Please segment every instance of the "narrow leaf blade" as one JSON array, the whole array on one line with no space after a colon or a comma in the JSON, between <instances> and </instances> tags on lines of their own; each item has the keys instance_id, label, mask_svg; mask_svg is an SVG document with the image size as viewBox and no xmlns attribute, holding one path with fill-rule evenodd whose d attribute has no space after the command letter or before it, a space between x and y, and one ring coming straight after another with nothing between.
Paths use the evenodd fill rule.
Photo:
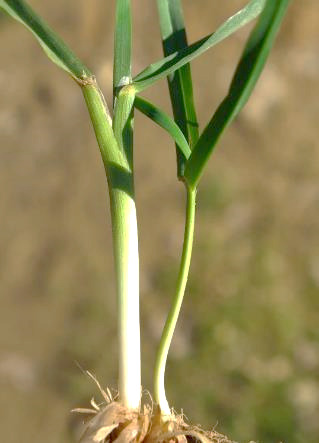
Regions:
<instances>
[{"instance_id":1,"label":"narrow leaf blade","mask_svg":"<svg viewBox=\"0 0 319 443\"><path fill-rule=\"evenodd\" d=\"M132 172L133 168L133 138L134 110L133 106L134 102L135 92L134 88L128 86L131 82L131 68L132 46L132 21L131 0L116 0L116 18L114 40L113 88L113 102L114 109L113 130L120 149L126 157Z\"/></svg>"},{"instance_id":2,"label":"narrow leaf blade","mask_svg":"<svg viewBox=\"0 0 319 443\"><path fill-rule=\"evenodd\" d=\"M287 9L291 0L268 0L257 24L250 35L232 80L228 94L221 104L204 130L195 147L187 163L185 171L185 179L192 187L196 187L203 171L203 169L221 135L225 129L237 115L246 103L252 92L263 69Z\"/></svg>"},{"instance_id":3,"label":"narrow leaf blade","mask_svg":"<svg viewBox=\"0 0 319 443\"><path fill-rule=\"evenodd\" d=\"M153 84L157 81L167 76L193 60L207 50L220 42L257 17L261 12L266 0L251 0L244 8L231 17L225 22L213 33L194 43L189 46L182 49L150 65L134 78L134 82L137 92L140 92Z\"/></svg>"},{"instance_id":4,"label":"narrow leaf blade","mask_svg":"<svg viewBox=\"0 0 319 443\"><path fill-rule=\"evenodd\" d=\"M194 102L192 81L190 64L188 63L168 76L168 83L172 106L175 121L182 131L191 147L195 144L198 138L198 126ZM164 55L167 56L187 46L187 39L182 8L181 0L157 0L160 21L160 25ZM184 174L185 159L183 155L182 157L177 147L177 173L180 178Z\"/></svg>"},{"instance_id":5,"label":"narrow leaf blade","mask_svg":"<svg viewBox=\"0 0 319 443\"><path fill-rule=\"evenodd\" d=\"M85 78L93 76L90 71L77 57L68 47L64 42L49 26L42 18L38 16L34 10L23 0L0 0L0 9L2 9L13 18L23 24L36 38L42 47L46 54L54 63L74 77L79 80L85 80Z\"/></svg>"},{"instance_id":6,"label":"narrow leaf blade","mask_svg":"<svg viewBox=\"0 0 319 443\"><path fill-rule=\"evenodd\" d=\"M131 69L132 35L132 23L131 0L117 0L116 7L116 17L114 41L114 55L113 78L113 82L114 90L129 83L131 80Z\"/></svg>"},{"instance_id":7,"label":"narrow leaf blade","mask_svg":"<svg viewBox=\"0 0 319 443\"><path fill-rule=\"evenodd\" d=\"M175 142L181 154L186 159L188 159L191 153L191 151L187 141L182 131L170 116L160 109L148 101L137 95L135 98L134 106L141 112L152 120L161 127L168 132Z\"/></svg>"}]
</instances>

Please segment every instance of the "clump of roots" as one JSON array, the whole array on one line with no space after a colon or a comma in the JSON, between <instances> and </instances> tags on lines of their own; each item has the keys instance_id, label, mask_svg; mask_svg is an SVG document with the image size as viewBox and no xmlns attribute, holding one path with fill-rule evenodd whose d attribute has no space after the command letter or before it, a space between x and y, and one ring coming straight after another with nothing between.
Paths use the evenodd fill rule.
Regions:
<instances>
[{"instance_id":1,"label":"clump of roots","mask_svg":"<svg viewBox=\"0 0 319 443\"><path fill-rule=\"evenodd\" d=\"M94 416L85 424L83 433L79 443L185 443L189 442L210 443L235 443L215 431L205 432L198 427L187 424L184 420L184 416L173 413L169 416L163 416L157 408L153 408L153 405L144 405L141 411L136 411L128 410L118 402L114 400L109 390L104 391L95 377L88 373L98 386L104 399L104 403L100 407L92 398L91 402L92 408L85 409L79 408L72 411Z\"/></svg>"}]
</instances>

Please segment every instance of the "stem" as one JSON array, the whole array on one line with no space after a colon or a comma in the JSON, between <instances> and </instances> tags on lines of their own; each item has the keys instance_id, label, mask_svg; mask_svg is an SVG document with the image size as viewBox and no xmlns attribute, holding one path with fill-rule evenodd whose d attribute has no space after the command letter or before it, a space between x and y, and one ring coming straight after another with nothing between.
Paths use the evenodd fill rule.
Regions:
<instances>
[{"instance_id":1,"label":"stem","mask_svg":"<svg viewBox=\"0 0 319 443\"><path fill-rule=\"evenodd\" d=\"M119 386L120 400L127 408L138 409L140 405L141 389L141 373L139 309L139 265L137 225L134 195L133 164L133 107L135 95L135 89L131 85L132 31L132 23L131 0L116 0L116 12L114 42L113 89L113 110L114 114L113 131L120 153L125 159L129 173L120 178L121 188L110 188L114 253L115 264L117 279L118 299L119 357Z\"/></svg>"},{"instance_id":2,"label":"stem","mask_svg":"<svg viewBox=\"0 0 319 443\"><path fill-rule=\"evenodd\" d=\"M130 84L117 91L113 125L114 132L119 148L127 163L130 173L122 183L126 184L126 189L116 189L111 192L111 204L115 261L116 270L118 281L118 309L119 315L118 322L120 347L119 370L119 389L121 402L129 408L138 409L140 405L141 391L141 374L139 304L139 268L138 237L134 191L133 168L133 107L135 95L135 89Z\"/></svg>"},{"instance_id":3,"label":"stem","mask_svg":"<svg viewBox=\"0 0 319 443\"><path fill-rule=\"evenodd\" d=\"M104 99L96 83L92 80L89 84L83 85L82 89L102 156L108 180L112 222L113 246L117 286L119 341L119 391L121 403L129 409L138 409L140 404L141 381L140 370L140 339L139 316L139 271L137 225L134 195L133 175L126 156L122 141L116 137L113 131L110 117L107 111ZM131 125L131 113L128 108L124 109L120 108L118 125L126 128ZM127 104L127 99L122 101Z\"/></svg>"},{"instance_id":4,"label":"stem","mask_svg":"<svg viewBox=\"0 0 319 443\"><path fill-rule=\"evenodd\" d=\"M112 174L116 169L120 169L129 171L128 165L124 156L120 151L112 129L112 121L110 116L103 96L93 76L87 83L80 84L90 116L93 127L100 150L109 183L112 184L113 181Z\"/></svg>"},{"instance_id":5,"label":"stem","mask_svg":"<svg viewBox=\"0 0 319 443\"><path fill-rule=\"evenodd\" d=\"M195 215L195 209L196 189L191 188L186 184L187 197L186 214L183 248L179 272L175 294L162 334L156 358L154 377L154 396L156 401L160 408L162 415L170 415L171 413L166 397L165 390L165 371L168 353L180 311L184 295L188 277L190 266L194 233Z\"/></svg>"},{"instance_id":6,"label":"stem","mask_svg":"<svg viewBox=\"0 0 319 443\"><path fill-rule=\"evenodd\" d=\"M127 192L117 188L110 187L110 196L112 220L113 245L115 265L117 279L118 305L119 359L119 388L120 400L123 405L130 409L138 409L140 405L141 389L140 344L139 301L139 267L138 244L137 225L135 204L134 200Z\"/></svg>"},{"instance_id":7,"label":"stem","mask_svg":"<svg viewBox=\"0 0 319 443\"><path fill-rule=\"evenodd\" d=\"M126 160L131 171L133 171L133 132L134 114L135 88L130 83L121 88L115 97L115 103L113 125L113 130L120 149Z\"/></svg>"}]
</instances>

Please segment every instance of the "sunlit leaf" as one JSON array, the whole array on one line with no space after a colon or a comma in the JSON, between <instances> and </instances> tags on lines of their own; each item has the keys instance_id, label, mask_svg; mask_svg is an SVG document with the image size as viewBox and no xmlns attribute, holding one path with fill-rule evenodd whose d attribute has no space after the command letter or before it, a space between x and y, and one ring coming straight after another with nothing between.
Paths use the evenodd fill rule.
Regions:
<instances>
[{"instance_id":1,"label":"sunlit leaf","mask_svg":"<svg viewBox=\"0 0 319 443\"><path fill-rule=\"evenodd\" d=\"M93 76L89 70L75 55L62 40L48 25L42 18L40 18L26 2L22 0L0 0L0 8L2 9L12 17L24 25L36 38L49 58L57 65L61 68L66 71L72 76L78 79L84 79Z\"/></svg>"},{"instance_id":2,"label":"sunlit leaf","mask_svg":"<svg viewBox=\"0 0 319 443\"><path fill-rule=\"evenodd\" d=\"M265 0L251 0L245 7L227 20L213 33L183 49L172 54L150 65L134 78L134 83L138 92L150 86L157 81L167 76L191 61L241 28L259 15L265 3Z\"/></svg>"},{"instance_id":3,"label":"sunlit leaf","mask_svg":"<svg viewBox=\"0 0 319 443\"><path fill-rule=\"evenodd\" d=\"M172 137L181 153L185 159L188 159L191 153L191 151L187 141L181 130L172 118L163 111L148 101L136 95L134 105L138 110L151 119L157 124L167 131L171 137Z\"/></svg>"},{"instance_id":4,"label":"sunlit leaf","mask_svg":"<svg viewBox=\"0 0 319 443\"><path fill-rule=\"evenodd\" d=\"M259 19L257 24L250 35L236 70L227 95L204 130L192 152L185 169L185 179L193 188L197 185L205 165L225 128L229 125L246 103L251 94L260 75L263 69L285 13L291 0L267 0L265 7Z\"/></svg>"},{"instance_id":5,"label":"sunlit leaf","mask_svg":"<svg viewBox=\"0 0 319 443\"><path fill-rule=\"evenodd\" d=\"M113 87L115 89L128 83L131 78L131 62L132 40L132 21L131 4L130 0L117 0L116 5L116 19L114 39L114 55L113 78Z\"/></svg>"},{"instance_id":6,"label":"sunlit leaf","mask_svg":"<svg viewBox=\"0 0 319 443\"><path fill-rule=\"evenodd\" d=\"M188 63L168 76L168 83L174 118L177 124L181 129L191 147L195 144L198 138L198 126L194 102L192 80L190 64ZM157 0L160 22L163 49L165 57L187 46L187 40L181 0ZM181 155L177 146L177 168L178 176L182 176L184 171L185 157Z\"/></svg>"}]
</instances>

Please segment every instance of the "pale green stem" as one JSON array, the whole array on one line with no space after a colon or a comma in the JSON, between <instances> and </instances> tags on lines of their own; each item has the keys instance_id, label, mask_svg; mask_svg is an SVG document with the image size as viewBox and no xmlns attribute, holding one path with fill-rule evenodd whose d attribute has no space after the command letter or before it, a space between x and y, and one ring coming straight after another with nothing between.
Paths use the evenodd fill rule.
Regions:
<instances>
[{"instance_id":1,"label":"pale green stem","mask_svg":"<svg viewBox=\"0 0 319 443\"><path fill-rule=\"evenodd\" d=\"M137 230L136 211L134 199L124 190L116 188L110 188L110 194L112 221L113 243L114 256L117 279L118 301L119 366L119 394L121 403L129 409L138 409L140 405L141 391L140 343L139 300L139 271L138 238Z\"/></svg>"},{"instance_id":2,"label":"pale green stem","mask_svg":"<svg viewBox=\"0 0 319 443\"><path fill-rule=\"evenodd\" d=\"M112 123L107 111L103 97L96 84L93 80L90 84L82 85L82 89L102 156L105 167L109 188L112 223L113 246L117 286L119 342L119 393L121 403L129 409L138 409L140 404L141 383L140 366L140 338L139 315L139 271L137 227L134 194L133 175L121 142L119 144L112 129ZM121 111L123 128L130 124L130 112Z\"/></svg>"},{"instance_id":3,"label":"pale green stem","mask_svg":"<svg viewBox=\"0 0 319 443\"><path fill-rule=\"evenodd\" d=\"M135 99L135 88L130 83L121 88L115 97L113 128L114 134L122 153L125 157L131 171L133 171L133 125L134 109L133 107Z\"/></svg>"},{"instance_id":4,"label":"pale green stem","mask_svg":"<svg viewBox=\"0 0 319 443\"><path fill-rule=\"evenodd\" d=\"M93 76L92 78L84 83L79 83L81 87L89 113L93 127L97 139L107 176L108 180L112 185L112 173L116 168L120 168L129 172L129 168L125 156L121 153L112 129L112 121L103 96Z\"/></svg>"},{"instance_id":5,"label":"pale green stem","mask_svg":"<svg viewBox=\"0 0 319 443\"><path fill-rule=\"evenodd\" d=\"M139 320L139 269L138 236L134 191L133 168L133 107L135 95L135 89L129 84L117 91L114 115L113 128L114 134L121 152L125 158L130 172L126 179L122 180L122 184L128 183L126 189L117 189L111 192L111 202L114 248L119 290L118 309L119 316L118 320L120 347L121 354L119 361L119 383L120 401L130 408L138 409L140 405L141 393L140 325Z\"/></svg>"},{"instance_id":6,"label":"pale green stem","mask_svg":"<svg viewBox=\"0 0 319 443\"><path fill-rule=\"evenodd\" d=\"M165 389L165 371L168 353L180 311L184 295L188 277L191 259L195 219L195 209L196 189L192 189L186 185L187 196L186 217L183 248L176 290L172 304L164 327L156 357L154 377L154 398L160 409L163 416L170 415L170 409L166 398Z\"/></svg>"}]
</instances>

